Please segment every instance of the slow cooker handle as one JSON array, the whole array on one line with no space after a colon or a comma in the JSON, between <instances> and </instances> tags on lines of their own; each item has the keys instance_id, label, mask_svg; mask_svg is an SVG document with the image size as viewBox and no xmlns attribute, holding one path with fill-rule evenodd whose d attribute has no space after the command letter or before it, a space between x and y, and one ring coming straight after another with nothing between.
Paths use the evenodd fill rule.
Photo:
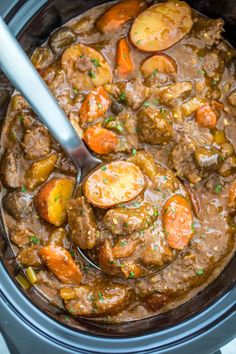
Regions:
<instances>
[{"instance_id":1,"label":"slow cooker handle","mask_svg":"<svg viewBox=\"0 0 236 354\"><path fill-rule=\"evenodd\" d=\"M14 85L23 95L39 118L48 128L50 132L62 147L73 160L75 164L80 171L85 173L87 168L92 169L101 161L91 155L80 138L65 114L31 62L17 41L14 37L1 17L0 18L0 68L6 75Z\"/></svg>"}]
</instances>

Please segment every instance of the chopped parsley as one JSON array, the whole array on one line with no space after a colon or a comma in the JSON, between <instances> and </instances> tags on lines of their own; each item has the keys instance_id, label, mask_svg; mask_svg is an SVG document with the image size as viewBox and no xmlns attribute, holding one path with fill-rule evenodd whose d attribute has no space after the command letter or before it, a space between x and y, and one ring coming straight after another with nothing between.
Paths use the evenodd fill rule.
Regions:
<instances>
[{"instance_id":1,"label":"chopped parsley","mask_svg":"<svg viewBox=\"0 0 236 354\"><path fill-rule=\"evenodd\" d=\"M27 190L25 186L22 186L21 190L22 192L26 192L26 190Z\"/></svg>"},{"instance_id":2,"label":"chopped parsley","mask_svg":"<svg viewBox=\"0 0 236 354\"><path fill-rule=\"evenodd\" d=\"M144 107L148 107L152 104L148 101L147 101L143 103L143 104Z\"/></svg>"},{"instance_id":3,"label":"chopped parsley","mask_svg":"<svg viewBox=\"0 0 236 354\"><path fill-rule=\"evenodd\" d=\"M120 242L120 246L122 246L122 247L128 244L129 243L125 240Z\"/></svg>"},{"instance_id":4,"label":"chopped parsley","mask_svg":"<svg viewBox=\"0 0 236 354\"><path fill-rule=\"evenodd\" d=\"M107 184L109 181L107 178L104 178L103 181L103 183Z\"/></svg>"},{"instance_id":5,"label":"chopped parsley","mask_svg":"<svg viewBox=\"0 0 236 354\"><path fill-rule=\"evenodd\" d=\"M158 249L158 245L153 245L153 250L157 250Z\"/></svg>"},{"instance_id":6,"label":"chopped parsley","mask_svg":"<svg viewBox=\"0 0 236 354\"><path fill-rule=\"evenodd\" d=\"M75 254L74 250L70 250L70 253L73 258L75 255Z\"/></svg>"},{"instance_id":7,"label":"chopped parsley","mask_svg":"<svg viewBox=\"0 0 236 354\"><path fill-rule=\"evenodd\" d=\"M99 301L104 302L104 298L102 292L98 291L98 297Z\"/></svg>"},{"instance_id":8,"label":"chopped parsley","mask_svg":"<svg viewBox=\"0 0 236 354\"><path fill-rule=\"evenodd\" d=\"M155 217L159 216L158 210L154 210L154 216L157 216Z\"/></svg>"},{"instance_id":9,"label":"chopped parsley","mask_svg":"<svg viewBox=\"0 0 236 354\"><path fill-rule=\"evenodd\" d=\"M137 153L137 151L134 147L132 150L132 154L134 157Z\"/></svg>"},{"instance_id":10,"label":"chopped parsley","mask_svg":"<svg viewBox=\"0 0 236 354\"><path fill-rule=\"evenodd\" d=\"M132 205L136 208L137 208L141 206L141 203L136 202Z\"/></svg>"},{"instance_id":11,"label":"chopped parsley","mask_svg":"<svg viewBox=\"0 0 236 354\"><path fill-rule=\"evenodd\" d=\"M125 92L121 92L118 98L120 100L118 101L125 102L126 98L126 93Z\"/></svg>"},{"instance_id":12,"label":"chopped parsley","mask_svg":"<svg viewBox=\"0 0 236 354\"><path fill-rule=\"evenodd\" d=\"M106 123L104 124L106 124L116 119L114 118L116 117L110 116L106 118L104 122Z\"/></svg>"},{"instance_id":13,"label":"chopped parsley","mask_svg":"<svg viewBox=\"0 0 236 354\"><path fill-rule=\"evenodd\" d=\"M103 171L107 170L107 167L106 166L102 166L101 169Z\"/></svg>"},{"instance_id":14,"label":"chopped parsley","mask_svg":"<svg viewBox=\"0 0 236 354\"><path fill-rule=\"evenodd\" d=\"M221 184L217 184L214 189L215 193L220 194L222 191L222 185Z\"/></svg>"},{"instance_id":15,"label":"chopped parsley","mask_svg":"<svg viewBox=\"0 0 236 354\"><path fill-rule=\"evenodd\" d=\"M78 92L79 91L75 88L73 88L73 91L76 95Z\"/></svg>"},{"instance_id":16,"label":"chopped parsley","mask_svg":"<svg viewBox=\"0 0 236 354\"><path fill-rule=\"evenodd\" d=\"M40 241L34 234L32 237L31 235L30 242L34 244L39 244L40 242Z\"/></svg>"},{"instance_id":17,"label":"chopped parsley","mask_svg":"<svg viewBox=\"0 0 236 354\"><path fill-rule=\"evenodd\" d=\"M153 75L156 76L158 73L158 69L154 69L153 71Z\"/></svg>"},{"instance_id":18,"label":"chopped parsley","mask_svg":"<svg viewBox=\"0 0 236 354\"><path fill-rule=\"evenodd\" d=\"M24 116L23 115L19 115L18 118L20 122L23 122L24 120Z\"/></svg>"},{"instance_id":19,"label":"chopped parsley","mask_svg":"<svg viewBox=\"0 0 236 354\"><path fill-rule=\"evenodd\" d=\"M102 109L102 104L100 102L98 105L99 110L100 109Z\"/></svg>"},{"instance_id":20,"label":"chopped parsley","mask_svg":"<svg viewBox=\"0 0 236 354\"><path fill-rule=\"evenodd\" d=\"M203 69L201 69L196 72L199 74L205 75L206 73L207 72Z\"/></svg>"},{"instance_id":21,"label":"chopped parsley","mask_svg":"<svg viewBox=\"0 0 236 354\"><path fill-rule=\"evenodd\" d=\"M202 269L198 269L196 272L196 274L200 276L203 275L204 275L205 271L203 268Z\"/></svg>"},{"instance_id":22,"label":"chopped parsley","mask_svg":"<svg viewBox=\"0 0 236 354\"><path fill-rule=\"evenodd\" d=\"M135 274L133 271L130 271L129 278L134 278Z\"/></svg>"},{"instance_id":23,"label":"chopped parsley","mask_svg":"<svg viewBox=\"0 0 236 354\"><path fill-rule=\"evenodd\" d=\"M212 81L211 82L213 86L217 86L217 84L218 84L216 80L212 79Z\"/></svg>"},{"instance_id":24,"label":"chopped parsley","mask_svg":"<svg viewBox=\"0 0 236 354\"><path fill-rule=\"evenodd\" d=\"M136 44L141 44L142 40L141 39L137 41L136 40Z\"/></svg>"},{"instance_id":25,"label":"chopped parsley","mask_svg":"<svg viewBox=\"0 0 236 354\"><path fill-rule=\"evenodd\" d=\"M55 203L56 202L60 199L60 195L57 195L54 199Z\"/></svg>"},{"instance_id":26,"label":"chopped parsley","mask_svg":"<svg viewBox=\"0 0 236 354\"><path fill-rule=\"evenodd\" d=\"M124 226L127 227L130 225L126 222L125 224L124 222Z\"/></svg>"},{"instance_id":27,"label":"chopped parsley","mask_svg":"<svg viewBox=\"0 0 236 354\"><path fill-rule=\"evenodd\" d=\"M194 234L195 232L195 224L193 222L191 225L191 229Z\"/></svg>"},{"instance_id":28,"label":"chopped parsley","mask_svg":"<svg viewBox=\"0 0 236 354\"><path fill-rule=\"evenodd\" d=\"M100 67L101 65L98 59L94 58L91 59L92 64L96 67Z\"/></svg>"},{"instance_id":29,"label":"chopped parsley","mask_svg":"<svg viewBox=\"0 0 236 354\"><path fill-rule=\"evenodd\" d=\"M96 75L91 69L90 71L89 69L88 74L90 78L95 78L96 76Z\"/></svg>"},{"instance_id":30,"label":"chopped parsley","mask_svg":"<svg viewBox=\"0 0 236 354\"><path fill-rule=\"evenodd\" d=\"M118 132L122 132L124 128L119 124L118 125L117 123L116 128L118 131Z\"/></svg>"}]
</instances>

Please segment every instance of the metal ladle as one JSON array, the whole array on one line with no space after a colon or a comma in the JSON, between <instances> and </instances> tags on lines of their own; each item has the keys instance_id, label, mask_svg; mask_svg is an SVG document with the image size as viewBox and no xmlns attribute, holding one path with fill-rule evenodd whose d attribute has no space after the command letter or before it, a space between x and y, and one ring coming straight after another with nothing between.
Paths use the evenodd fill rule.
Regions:
<instances>
[{"instance_id":1,"label":"metal ladle","mask_svg":"<svg viewBox=\"0 0 236 354\"><path fill-rule=\"evenodd\" d=\"M0 18L0 68L6 75L19 92L23 95L33 110L40 120L48 129L51 134L73 161L78 171L77 178L78 185L86 175L94 168L102 162L93 156L88 150L54 97L27 56L18 42L14 37L1 17ZM86 256L82 250L78 248L79 253L89 264L98 269L101 269Z\"/></svg>"}]
</instances>

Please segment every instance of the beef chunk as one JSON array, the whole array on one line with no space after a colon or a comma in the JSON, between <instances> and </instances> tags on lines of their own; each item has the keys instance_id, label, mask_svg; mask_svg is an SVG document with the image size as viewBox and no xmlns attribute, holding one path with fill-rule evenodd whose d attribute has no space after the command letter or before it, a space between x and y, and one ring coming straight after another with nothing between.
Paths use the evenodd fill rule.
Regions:
<instances>
[{"instance_id":1,"label":"beef chunk","mask_svg":"<svg viewBox=\"0 0 236 354\"><path fill-rule=\"evenodd\" d=\"M38 252L39 250L39 246L37 245L33 245L25 248L22 248L18 254L17 259L19 263L25 266L29 266L38 267L42 266L42 262L40 257L39 256Z\"/></svg>"},{"instance_id":2,"label":"beef chunk","mask_svg":"<svg viewBox=\"0 0 236 354\"><path fill-rule=\"evenodd\" d=\"M172 260L173 256L172 250L170 249L164 241L163 236L158 238L154 238L152 234L148 229L145 233L145 245L142 252L140 259L143 264L147 266L154 266L161 267L168 262Z\"/></svg>"},{"instance_id":3,"label":"beef chunk","mask_svg":"<svg viewBox=\"0 0 236 354\"><path fill-rule=\"evenodd\" d=\"M194 24L192 31L193 36L204 42L205 46L210 48L214 45L219 43L222 38L222 34L223 30L224 22L222 19L210 19L202 17L198 17L198 20Z\"/></svg>"},{"instance_id":4,"label":"beef chunk","mask_svg":"<svg viewBox=\"0 0 236 354\"><path fill-rule=\"evenodd\" d=\"M51 147L51 139L49 134L46 128L42 127L34 127L30 130L27 130L23 138L22 146L25 153L25 157L30 160L37 159L41 158L48 154L49 154Z\"/></svg>"},{"instance_id":5,"label":"beef chunk","mask_svg":"<svg viewBox=\"0 0 236 354\"><path fill-rule=\"evenodd\" d=\"M149 227L156 219L157 213L150 203L146 202L141 204L139 203L134 203L134 207L119 208L111 209L107 212L104 218L104 222L107 229L111 231L115 235L128 235L134 232L140 231L144 229Z\"/></svg>"},{"instance_id":6,"label":"beef chunk","mask_svg":"<svg viewBox=\"0 0 236 354\"><path fill-rule=\"evenodd\" d=\"M97 226L95 220L92 208L86 201L83 196L73 200L69 203L68 210L68 220L71 232L72 237L74 244L78 246L83 249L92 249L95 245L98 234Z\"/></svg>"},{"instance_id":7,"label":"beef chunk","mask_svg":"<svg viewBox=\"0 0 236 354\"><path fill-rule=\"evenodd\" d=\"M169 142L173 134L172 122L170 112L164 109L158 110L150 106L150 107L143 108L139 111L138 116L138 134L141 141L146 143L153 144L164 144Z\"/></svg>"},{"instance_id":8,"label":"beef chunk","mask_svg":"<svg viewBox=\"0 0 236 354\"><path fill-rule=\"evenodd\" d=\"M16 230L10 232L10 237L11 241L17 245L19 247L23 247L27 245L31 242L31 238L34 236L34 232L27 228L24 229Z\"/></svg>"},{"instance_id":9,"label":"beef chunk","mask_svg":"<svg viewBox=\"0 0 236 354\"><path fill-rule=\"evenodd\" d=\"M150 309L156 311L163 307L167 301L168 298L167 297L165 294L155 293L147 297L146 302L146 306Z\"/></svg>"},{"instance_id":10,"label":"beef chunk","mask_svg":"<svg viewBox=\"0 0 236 354\"><path fill-rule=\"evenodd\" d=\"M130 291L127 285L113 283L110 281L101 281L98 280L91 284L82 285L78 287L68 289L62 288L60 292L63 299L63 294L66 294L68 298L68 293L71 295L69 300L65 300L65 306L68 311L73 315L78 316L84 316L93 317L114 314L124 309L128 304L130 300Z\"/></svg>"},{"instance_id":11,"label":"beef chunk","mask_svg":"<svg viewBox=\"0 0 236 354\"><path fill-rule=\"evenodd\" d=\"M174 105L176 100L181 98L184 99L189 95L192 90L193 87L191 82L185 81L181 82L178 82L178 83L167 86L168 87L161 91L160 96L160 102L167 105Z\"/></svg>"},{"instance_id":12,"label":"beef chunk","mask_svg":"<svg viewBox=\"0 0 236 354\"><path fill-rule=\"evenodd\" d=\"M19 191L15 190L17 191L10 192L4 196L3 201L3 206L9 214L15 218L15 219L19 220L23 217L25 217L31 213L32 211L31 203L32 201L29 195L23 192Z\"/></svg>"},{"instance_id":13,"label":"beef chunk","mask_svg":"<svg viewBox=\"0 0 236 354\"><path fill-rule=\"evenodd\" d=\"M2 158L0 166L0 172L2 183L3 183L5 187L14 188L20 187L22 180L22 176L20 167L20 158L18 154L14 151L6 150Z\"/></svg>"},{"instance_id":14,"label":"beef chunk","mask_svg":"<svg viewBox=\"0 0 236 354\"><path fill-rule=\"evenodd\" d=\"M119 134L119 145L117 149L117 152L131 152L133 148L138 149L137 127L136 114L129 109L124 109L121 113L116 116L118 117L111 117L106 121L105 119L104 125L106 128L114 131Z\"/></svg>"},{"instance_id":15,"label":"beef chunk","mask_svg":"<svg viewBox=\"0 0 236 354\"><path fill-rule=\"evenodd\" d=\"M136 78L126 82L120 82L106 85L106 88L107 92L113 95L122 103L124 103L130 107L135 110L139 108L144 101L149 97L151 93L151 89L143 85L143 82L141 78Z\"/></svg>"},{"instance_id":16,"label":"beef chunk","mask_svg":"<svg viewBox=\"0 0 236 354\"><path fill-rule=\"evenodd\" d=\"M220 57L219 52L220 51L214 50L210 50L203 58L203 67L207 75L212 78L217 78L219 82L219 80L221 77L224 70L224 62L222 58Z\"/></svg>"}]
</instances>

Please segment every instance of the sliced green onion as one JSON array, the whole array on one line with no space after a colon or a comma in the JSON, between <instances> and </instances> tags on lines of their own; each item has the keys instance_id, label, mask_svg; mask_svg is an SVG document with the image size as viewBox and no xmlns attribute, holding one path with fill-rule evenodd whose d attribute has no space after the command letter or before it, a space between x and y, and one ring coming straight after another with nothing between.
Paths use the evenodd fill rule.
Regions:
<instances>
[{"instance_id":1,"label":"sliced green onion","mask_svg":"<svg viewBox=\"0 0 236 354\"><path fill-rule=\"evenodd\" d=\"M17 281L21 286L24 290L28 290L31 286L31 285L27 279L23 274L19 273L15 278Z\"/></svg>"},{"instance_id":2,"label":"sliced green onion","mask_svg":"<svg viewBox=\"0 0 236 354\"><path fill-rule=\"evenodd\" d=\"M29 280L32 285L36 283L38 279L37 280L37 276L34 270L30 265L26 270L26 273Z\"/></svg>"}]
</instances>

